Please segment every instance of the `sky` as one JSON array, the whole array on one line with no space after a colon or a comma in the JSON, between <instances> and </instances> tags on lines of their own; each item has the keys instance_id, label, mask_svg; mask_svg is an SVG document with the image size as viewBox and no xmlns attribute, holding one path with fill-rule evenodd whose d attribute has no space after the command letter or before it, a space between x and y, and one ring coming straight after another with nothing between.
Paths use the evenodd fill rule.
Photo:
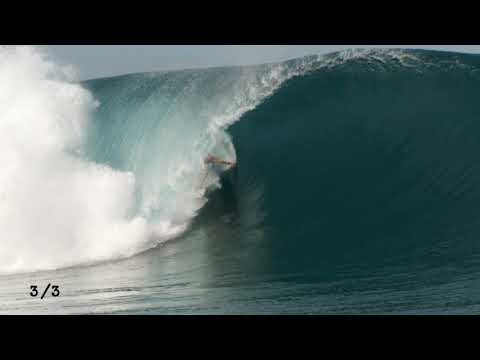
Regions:
<instances>
[{"instance_id":1,"label":"sky","mask_svg":"<svg viewBox=\"0 0 480 360\"><path fill-rule=\"evenodd\" d=\"M81 80L125 74L129 73L219 66L256 64L279 61L314 54L321 54L349 48L416 48L454 51L472 53L480 53L480 45L339 45L43 45L42 48L58 63L64 65L72 65L76 71L77 77Z\"/></svg>"}]
</instances>

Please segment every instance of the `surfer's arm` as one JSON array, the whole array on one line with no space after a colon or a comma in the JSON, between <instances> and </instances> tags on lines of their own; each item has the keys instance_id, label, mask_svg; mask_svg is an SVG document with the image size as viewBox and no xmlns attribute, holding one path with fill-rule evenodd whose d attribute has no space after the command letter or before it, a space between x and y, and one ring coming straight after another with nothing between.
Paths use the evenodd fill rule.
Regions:
<instances>
[{"instance_id":1,"label":"surfer's arm","mask_svg":"<svg viewBox=\"0 0 480 360\"><path fill-rule=\"evenodd\" d=\"M218 160L219 163L227 165L232 165L235 163L228 161Z\"/></svg>"},{"instance_id":2,"label":"surfer's arm","mask_svg":"<svg viewBox=\"0 0 480 360\"><path fill-rule=\"evenodd\" d=\"M213 162L214 163L229 165L234 165L234 163L229 161L222 160L210 155L206 158L205 163Z\"/></svg>"}]
</instances>

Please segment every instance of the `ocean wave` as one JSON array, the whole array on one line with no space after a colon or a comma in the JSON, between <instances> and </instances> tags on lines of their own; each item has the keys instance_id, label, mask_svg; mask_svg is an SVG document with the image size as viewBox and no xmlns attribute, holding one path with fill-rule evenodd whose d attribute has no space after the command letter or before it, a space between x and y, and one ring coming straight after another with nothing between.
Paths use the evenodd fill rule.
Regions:
<instances>
[{"instance_id":1,"label":"ocean wave","mask_svg":"<svg viewBox=\"0 0 480 360\"><path fill-rule=\"evenodd\" d=\"M431 249L454 239L464 245L455 249L476 249L478 197L476 154L478 148L477 129L478 57L471 55L411 50L353 50L302 58L274 64L128 75L79 83L69 78L70 74L32 47L0 48L0 107L2 134L0 157L5 166L0 179L3 196L0 206L0 257L0 273L53 269L131 256L185 233L219 199L231 211L241 232L259 232L273 239L277 253L271 266L282 266L286 248L293 266L317 266L359 258L358 253L367 254L369 259L388 259L390 255L408 257L420 249ZM236 167L224 174L205 168L204 159L210 153L237 163ZM223 218L222 210L211 215Z\"/></svg>"}]
</instances>

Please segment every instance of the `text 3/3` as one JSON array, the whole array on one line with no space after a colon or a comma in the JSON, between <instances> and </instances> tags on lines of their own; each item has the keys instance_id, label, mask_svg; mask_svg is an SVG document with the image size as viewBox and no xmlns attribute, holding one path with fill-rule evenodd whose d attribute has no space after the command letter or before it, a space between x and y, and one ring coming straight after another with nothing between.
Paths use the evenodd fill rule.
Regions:
<instances>
[{"instance_id":1,"label":"text 3/3","mask_svg":"<svg viewBox=\"0 0 480 360\"><path fill-rule=\"evenodd\" d=\"M41 299L45 299L43 298L47 295L50 295L54 297L58 297L60 294L60 290L58 285L51 285L51 283L48 283L48 284L43 291L41 295ZM37 297L40 293L37 285L31 285L30 288L31 289L30 294L33 297ZM48 291L51 287L51 292L48 294Z\"/></svg>"}]
</instances>

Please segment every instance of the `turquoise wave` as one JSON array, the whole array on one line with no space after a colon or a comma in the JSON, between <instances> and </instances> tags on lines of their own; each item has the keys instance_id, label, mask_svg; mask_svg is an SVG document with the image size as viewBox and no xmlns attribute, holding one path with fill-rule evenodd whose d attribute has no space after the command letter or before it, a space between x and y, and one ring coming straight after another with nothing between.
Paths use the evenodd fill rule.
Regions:
<instances>
[{"instance_id":1,"label":"turquoise wave","mask_svg":"<svg viewBox=\"0 0 480 360\"><path fill-rule=\"evenodd\" d=\"M414 50L367 50L334 53L324 56L314 56L278 64L129 75L84 83L101 103L89 136L88 156L97 161L135 174L138 186L138 211L145 213L153 223L157 217L169 217L178 221L193 220L192 228L183 236L203 236L236 239L229 251L253 255L231 262L253 276L269 274L300 274L300 278L339 277L346 268L369 272L386 266L429 267L469 263L479 254L478 237L480 233L480 165L477 158L480 148L480 102L480 58L475 55ZM210 152L237 162L236 167L222 174L207 174L202 159ZM259 266L252 266L252 258L258 259Z\"/></svg>"}]
</instances>

